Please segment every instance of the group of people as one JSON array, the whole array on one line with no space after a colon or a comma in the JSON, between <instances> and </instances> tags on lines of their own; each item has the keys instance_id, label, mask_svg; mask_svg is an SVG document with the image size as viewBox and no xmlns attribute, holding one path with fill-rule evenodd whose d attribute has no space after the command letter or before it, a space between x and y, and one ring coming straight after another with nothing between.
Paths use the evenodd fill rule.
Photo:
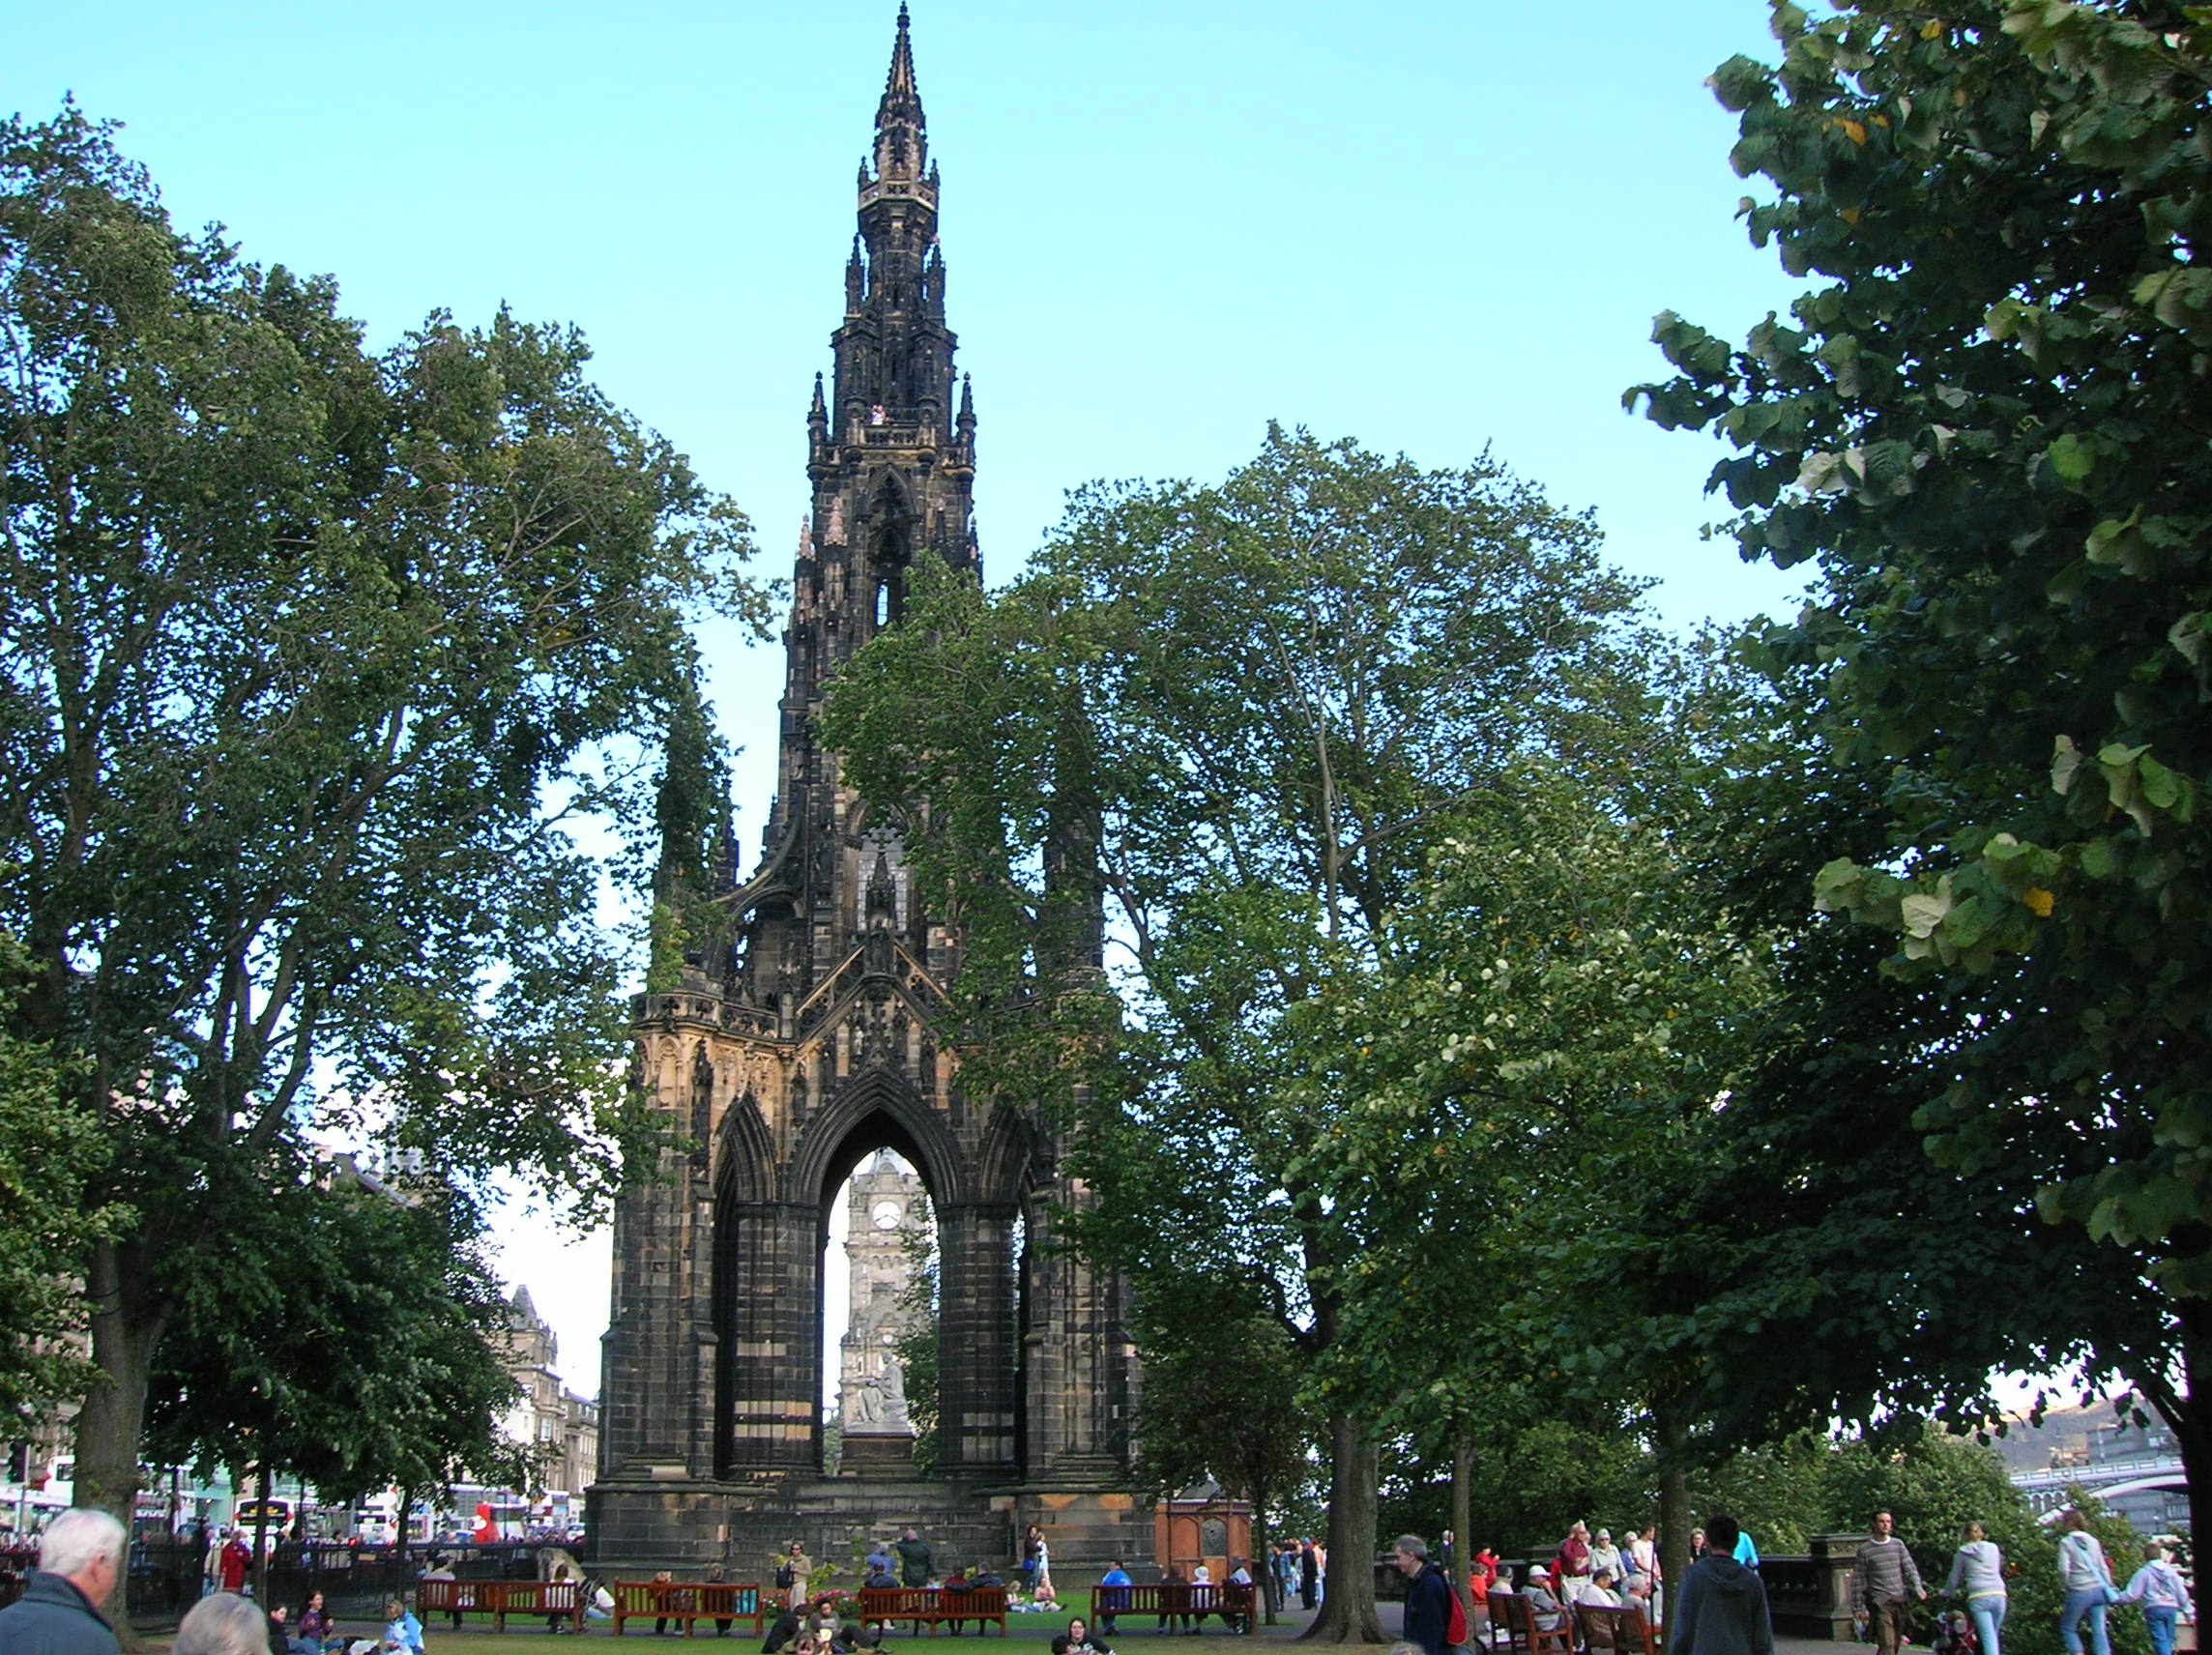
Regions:
<instances>
[{"instance_id":1,"label":"group of people","mask_svg":"<svg viewBox=\"0 0 2212 1655\"><path fill-rule=\"evenodd\" d=\"M2173 1655L2175 1627L2195 1611L2185 1580L2157 1541L2144 1544L2142 1563L2122 1588L2083 1513L2071 1509L2061 1518L2057 1566L2065 1595L2059 1631L2068 1655L2111 1655L2105 1617L2116 1604L2140 1607L2155 1655ZM1692 1565L1666 1631L1670 1655L1773 1655L1773 1637L1756 1547L1733 1517L1716 1512L1692 1535ZM1619 1550L1603 1528L1594 1537L1578 1522L1550 1561L1532 1564L1520 1590L1539 1630L1559 1630L1574 1605L1650 1608L1661 1591L1655 1527L1646 1526ZM1854 1560L1854 1617L1882 1655L1895 1655L1909 1639L1911 1615L1930 1594L1909 1550L1896 1534L1893 1513L1880 1511ZM1965 1529L1943 1590L1965 1604L1953 1648L1999 1655L2008 1598L2006 1562L1978 1523ZM1404 1645L1393 1655L1442 1655L1451 1644L1466 1641L1448 1576L1417 1536L1398 1539L1393 1560L1408 1580ZM1470 1560L1468 1596L1476 1604L1516 1588L1511 1575L1487 1548Z\"/></svg>"},{"instance_id":2,"label":"group of people","mask_svg":"<svg viewBox=\"0 0 2212 1655\"><path fill-rule=\"evenodd\" d=\"M1312 1537L1305 1537L1271 1543L1269 1566L1275 1577L1279 1599L1287 1604L1295 1593L1303 1609L1316 1609L1325 1596L1326 1549Z\"/></svg>"},{"instance_id":3,"label":"group of people","mask_svg":"<svg viewBox=\"0 0 2212 1655\"><path fill-rule=\"evenodd\" d=\"M1644 1607L1658 1595L1660 1575L1654 1527L1646 1527L1620 1550L1603 1528L1594 1537L1578 1522L1549 1563L1534 1562L1519 1588L1503 1564L1487 1549L1478 1553L1470 1572L1470 1599L1486 1605L1493 1594L1520 1592L1538 1630L1551 1633L1564 1627L1573 1605L1610 1608ZM1741 1527L1725 1513L1709 1516L1669 1631L1670 1655L1773 1655L1773 1640L1764 1593L1756 1567L1737 1558ZM1447 1571L1431 1557L1424 1540L1408 1534L1395 1541L1393 1561L1408 1581L1403 1641L1390 1655L1439 1655L1470 1640Z\"/></svg>"}]
</instances>

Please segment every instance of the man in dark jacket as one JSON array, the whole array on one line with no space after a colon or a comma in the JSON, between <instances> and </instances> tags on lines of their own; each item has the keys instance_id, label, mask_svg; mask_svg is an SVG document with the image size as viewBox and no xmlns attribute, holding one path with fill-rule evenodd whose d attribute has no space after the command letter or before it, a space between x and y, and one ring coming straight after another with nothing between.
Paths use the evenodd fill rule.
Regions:
<instances>
[{"instance_id":1,"label":"man in dark jacket","mask_svg":"<svg viewBox=\"0 0 2212 1655\"><path fill-rule=\"evenodd\" d=\"M910 1588L928 1584L933 1569L933 1554L930 1547L918 1537L917 1530L911 1525L905 1528L902 1539L893 1546L902 1565L902 1583Z\"/></svg>"},{"instance_id":2,"label":"man in dark jacket","mask_svg":"<svg viewBox=\"0 0 2212 1655\"><path fill-rule=\"evenodd\" d=\"M1425 1655L1445 1655L1452 1588L1446 1572L1429 1558L1425 1542L1414 1535L1402 1535L1394 1544L1394 1561L1408 1580L1403 1624L1403 1639L1420 1645Z\"/></svg>"},{"instance_id":3,"label":"man in dark jacket","mask_svg":"<svg viewBox=\"0 0 2212 1655\"><path fill-rule=\"evenodd\" d=\"M114 1590L122 1566L127 1535L118 1522L104 1512L76 1507L58 1516L41 1536L38 1569L31 1575L21 1598L0 1613L0 1655L118 1655L118 1640L100 1608Z\"/></svg>"},{"instance_id":4,"label":"man in dark jacket","mask_svg":"<svg viewBox=\"0 0 2212 1655\"><path fill-rule=\"evenodd\" d=\"M1735 1520L1725 1514L1712 1514L1705 1522L1707 1553L1689 1567L1669 1630L1669 1655L1774 1655L1774 1642L1765 1591L1759 1573L1737 1562L1732 1554L1740 1532Z\"/></svg>"}]
</instances>

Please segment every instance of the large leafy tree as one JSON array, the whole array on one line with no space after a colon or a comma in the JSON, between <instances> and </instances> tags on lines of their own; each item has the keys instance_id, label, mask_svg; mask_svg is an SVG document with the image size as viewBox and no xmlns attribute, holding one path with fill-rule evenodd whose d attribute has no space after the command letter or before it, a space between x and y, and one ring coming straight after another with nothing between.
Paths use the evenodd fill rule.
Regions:
<instances>
[{"instance_id":1,"label":"large leafy tree","mask_svg":"<svg viewBox=\"0 0 2212 1655\"><path fill-rule=\"evenodd\" d=\"M218 234L180 235L146 176L73 107L44 125L0 125L0 921L22 937L33 972L10 1028L72 1059L70 1099L97 1121L109 1154L90 1198L131 1207L131 1227L83 1249L96 1382L78 1418L78 1497L128 1512L151 1375L186 1299L220 1276L225 1231L288 1166L284 1141L312 1123L347 1125L429 1150L464 1190L500 1168L545 1189L602 1196L614 1176L624 1017L617 944L595 920L600 872L551 808L608 811L646 837L651 752L693 702L686 611L732 595L744 524L667 445L592 389L578 336L500 317L478 329L437 315L384 353L367 352L330 282L244 263Z\"/></svg>"},{"instance_id":2,"label":"large leafy tree","mask_svg":"<svg viewBox=\"0 0 2212 1655\"><path fill-rule=\"evenodd\" d=\"M1635 1425L1663 1447L1662 1529L1686 1537L1683 1481L1692 1428L1706 1428L1729 1380L1683 1345L1664 1282L1687 1269L1700 1277L1699 1317L1711 1321L1732 1253L1725 1230L1681 1210L1679 1189L1726 1156L1722 1123L1753 1063L1761 1009L1771 994L1771 940L1740 922L1697 866L1712 769L1700 749L1732 727L1732 695L1685 658L1662 675L1675 687L1578 763L1517 766L1497 797L1468 810L1433 855L1427 886L1392 916L1389 969L1360 1002L1335 1009L1335 1040L1316 1043L1328 1067L1292 1082L1295 1090L1355 1072L1365 1076L1368 1100L1320 1132L1299 1173L1390 1245L1355 1264L1365 1286L1347 1311L1344 1349L1371 1386L1397 1380L1410 1429L1425 1416L1458 1412L1480 1449L1567 1413L1595 1430Z\"/></svg>"},{"instance_id":3,"label":"large leafy tree","mask_svg":"<svg viewBox=\"0 0 2212 1655\"><path fill-rule=\"evenodd\" d=\"M1331 1555L1362 1559L1374 1545L1377 1388L1330 1371L1364 1265L1390 1246L1316 1183L1314 1163L1333 1123L1368 1104L1355 1067L1320 1082L1337 1041L1332 1009L1358 1003L1386 963L1392 910L1416 895L1454 814L1499 786L1520 758L1605 741L1642 693L1634 586L1598 561L1595 530L1487 460L1444 473L1276 429L1257 458L1217 485L1134 485L1087 491L1024 578L995 596L945 577L921 584L919 611L861 653L831 698L829 730L857 784L880 800L927 800L921 850L966 937L959 992L964 1070L978 1092L1037 1099L1083 1134L1082 1170L1100 1197L1083 1240L1149 1281L1229 1280L1273 1314L1315 1385L1327 1384ZM1331 1582L1316 1637L1377 1637L1371 1582L1363 1565ZM1116 941L1106 996L1091 966L1105 935Z\"/></svg>"},{"instance_id":4,"label":"large leafy tree","mask_svg":"<svg viewBox=\"0 0 2212 1655\"><path fill-rule=\"evenodd\" d=\"M113 1231L128 1214L87 1203L87 1190L105 1167L105 1147L92 1116L69 1092L67 1063L45 1043L27 1038L9 1026L8 1015L25 986L26 959L19 943L0 930L0 1206L10 1214L10 1242L0 1250L0 1421L31 1417L80 1392L89 1375L77 1340L84 1323L84 1304L73 1278L85 1247Z\"/></svg>"},{"instance_id":5,"label":"large leafy tree","mask_svg":"<svg viewBox=\"0 0 2212 1655\"><path fill-rule=\"evenodd\" d=\"M484 1259L474 1212L436 1177L409 1179L395 1188L285 1144L260 1180L261 1197L228 1211L218 1269L187 1260L169 1283L175 1317L158 1356L143 1447L150 1463L226 1466L240 1488L249 1468L267 1491L276 1474L313 1483L325 1499L347 1500L372 1490L442 1491L462 1478L492 1486L528 1487L536 1449L506 1437L503 1418L519 1392L502 1355L508 1309Z\"/></svg>"},{"instance_id":6,"label":"large leafy tree","mask_svg":"<svg viewBox=\"0 0 2212 1655\"><path fill-rule=\"evenodd\" d=\"M1859 959L1919 987L1920 1129L1943 1162L2000 1193L1983 1221L2017 1231L2023 1198L2157 1293L2107 1293L2139 1313L2100 1332L2098 1361L2121 1369L2174 1427L2197 1489L2212 1489L2212 1416L2195 1397L2211 1348L2206 1064L2212 1004L2206 824L2197 809L2212 762L2211 690L2202 380L2212 282L2203 248L2212 46L2197 9L2160 3L1979 0L1946 8L1866 0L1817 19L1778 3L1779 69L1733 59L1714 78L1721 100L1742 116L1734 164L1773 187L1745 209L1754 239L1821 284L1736 347L1672 314L1655 331L1679 377L1633 392L1662 423L1719 430L1738 450L1716 468L1744 555L1819 568L1815 601L1762 641L1776 680L1808 701L1839 781L1794 872L1799 893L1887 937Z\"/></svg>"},{"instance_id":7,"label":"large leafy tree","mask_svg":"<svg viewBox=\"0 0 2212 1655\"><path fill-rule=\"evenodd\" d=\"M1253 1577L1263 1590L1268 1624L1279 1608L1274 1572L1262 1568L1284 1513L1313 1477L1312 1435L1299 1390L1302 1365L1282 1324L1240 1292L1240 1284L1200 1280L1178 1283L1149 1282L1135 1304L1134 1327L1145 1361L1144 1386L1133 1420L1138 1477L1156 1495L1170 1498L1210 1480L1229 1496L1250 1504Z\"/></svg>"}]
</instances>

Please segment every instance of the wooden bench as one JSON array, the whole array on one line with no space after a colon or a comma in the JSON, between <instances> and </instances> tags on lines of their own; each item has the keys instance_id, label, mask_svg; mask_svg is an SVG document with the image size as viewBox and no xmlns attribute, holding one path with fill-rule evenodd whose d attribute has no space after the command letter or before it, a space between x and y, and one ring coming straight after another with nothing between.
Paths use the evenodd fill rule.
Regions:
<instances>
[{"instance_id":1,"label":"wooden bench","mask_svg":"<svg viewBox=\"0 0 2212 1655\"><path fill-rule=\"evenodd\" d=\"M975 1621L979 1628L995 1622L1003 1637L1006 1635L1007 1594L1004 1587L972 1587L965 1591L947 1591L941 1587L863 1587L859 1593L859 1619L863 1624L910 1622L917 1632L926 1623L933 1638L939 1624Z\"/></svg>"},{"instance_id":2,"label":"wooden bench","mask_svg":"<svg viewBox=\"0 0 2212 1655\"><path fill-rule=\"evenodd\" d=\"M1573 1639L1569 1617L1562 1611L1557 1627L1545 1629L1538 1626L1532 1604L1524 1593L1500 1592L1493 1587L1489 1598L1494 1628L1498 1623L1502 1610L1507 1647L1516 1655L1573 1655Z\"/></svg>"},{"instance_id":3,"label":"wooden bench","mask_svg":"<svg viewBox=\"0 0 2212 1655\"><path fill-rule=\"evenodd\" d=\"M1611 1649L1621 1655L1661 1655L1660 1646L1640 1607L1629 1606L1617 1608L1586 1604L1576 1604L1574 1611L1585 1649L1590 1650Z\"/></svg>"},{"instance_id":4,"label":"wooden bench","mask_svg":"<svg viewBox=\"0 0 2212 1655\"><path fill-rule=\"evenodd\" d=\"M608 1588L613 1601L612 1617L614 1634L622 1637L627 1618L681 1621L684 1637L691 1637L696 1620L749 1621L755 1636L765 1635L766 1613L757 1582L649 1581L645 1582L616 1582Z\"/></svg>"},{"instance_id":5,"label":"wooden bench","mask_svg":"<svg viewBox=\"0 0 2212 1655\"><path fill-rule=\"evenodd\" d=\"M1233 1582L1165 1582L1093 1587L1091 1596L1092 1624L1102 1627L1113 1617L1127 1614L1156 1614L1163 1629L1171 1621L1202 1621L1218 1614L1233 1631L1256 1632L1256 1585Z\"/></svg>"},{"instance_id":6,"label":"wooden bench","mask_svg":"<svg viewBox=\"0 0 2212 1655\"><path fill-rule=\"evenodd\" d=\"M574 1631L581 1632L585 1621L586 1588L582 1581L526 1582L426 1579L416 1582L416 1613L426 1621L433 1613L446 1615L485 1614L492 1618L494 1631L505 1632L508 1615L568 1619Z\"/></svg>"}]
</instances>

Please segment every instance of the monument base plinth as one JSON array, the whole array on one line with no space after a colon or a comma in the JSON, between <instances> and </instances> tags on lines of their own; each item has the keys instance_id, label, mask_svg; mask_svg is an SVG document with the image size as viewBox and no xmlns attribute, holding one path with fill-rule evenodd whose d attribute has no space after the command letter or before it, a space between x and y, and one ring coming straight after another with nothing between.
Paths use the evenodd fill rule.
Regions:
<instances>
[{"instance_id":1,"label":"monument base plinth","mask_svg":"<svg viewBox=\"0 0 2212 1655\"><path fill-rule=\"evenodd\" d=\"M838 1472L840 1476L874 1476L910 1477L914 1474L913 1462L914 1437L904 1434L857 1434L849 1432L841 1437L839 1444Z\"/></svg>"}]
</instances>

